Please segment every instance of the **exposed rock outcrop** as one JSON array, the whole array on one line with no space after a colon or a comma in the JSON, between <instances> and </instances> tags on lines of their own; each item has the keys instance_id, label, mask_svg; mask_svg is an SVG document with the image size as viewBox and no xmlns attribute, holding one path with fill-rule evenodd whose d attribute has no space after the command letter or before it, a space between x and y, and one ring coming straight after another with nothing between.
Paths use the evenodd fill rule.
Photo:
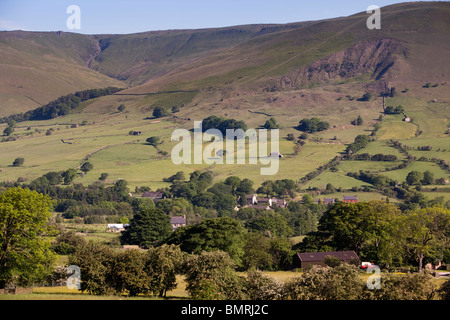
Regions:
<instances>
[{"instance_id":1,"label":"exposed rock outcrop","mask_svg":"<svg viewBox=\"0 0 450 320\"><path fill-rule=\"evenodd\" d=\"M380 39L361 42L351 47L323 59L317 61L302 69L295 75L289 78L297 85L305 85L313 83L321 83L337 79L348 79L365 74L369 74L372 80L386 80L391 78L399 69L398 57L406 52L405 46L397 39Z\"/></svg>"}]
</instances>

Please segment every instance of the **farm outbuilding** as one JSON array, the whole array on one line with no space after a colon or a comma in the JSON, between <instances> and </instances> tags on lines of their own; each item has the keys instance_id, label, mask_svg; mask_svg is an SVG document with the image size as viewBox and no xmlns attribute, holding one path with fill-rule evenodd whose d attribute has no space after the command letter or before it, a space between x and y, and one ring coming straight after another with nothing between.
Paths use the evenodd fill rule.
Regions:
<instances>
[{"instance_id":1,"label":"farm outbuilding","mask_svg":"<svg viewBox=\"0 0 450 320\"><path fill-rule=\"evenodd\" d=\"M334 252L318 252L302 253L298 253L293 256L293 264L295 268L308 268L314 265L325 267L326 265L324 260L328 257L333 257L339 259L343 263L359 262L359 258L357 254L353 251L338 251Z\"/></svg>"},{"instance_id":2,"label":"farm outbuilding","mask_svg":"<svg viewBox=\"0 0 450 320\"><path fill-rule=\"evenodd\" d=\"M358 201L358 199L356 195L354 196L345 196L344 194L343 198L343 202L350 203L357 203Z\"/></svg>"}]
</instances>

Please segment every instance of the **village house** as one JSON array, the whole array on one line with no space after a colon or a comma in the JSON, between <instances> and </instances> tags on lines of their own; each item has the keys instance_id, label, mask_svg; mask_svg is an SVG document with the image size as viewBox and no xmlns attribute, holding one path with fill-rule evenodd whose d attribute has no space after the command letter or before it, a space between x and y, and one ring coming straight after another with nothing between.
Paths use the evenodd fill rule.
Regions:
<instances>
[{"instance_id":1,"label":"village house","mask_svg":"<svg viewBox=\"0 0 450 320\"><path fill-rule=\"evenodd\" d=\"M255 195L246 195L245 197L246 201L245 203L250 206L256 204L257 202L257 196Z\"/></svg>"},{"instance_id":2,"label":"village house","mask_svg":"<svg viewBox=\"0 0 450 320\"><path fill-rule=\"evenodd\" d=\"M285 199L271 198L258 198L257 195L246 195L245 198L246 200L244 206L249 206L256 209L261 209L270 210L270 209L278 207L285 208L287 207L287 203Z\"/></svg>"},{"instance_id":3,"label":"village house","mask_svg":"<svg viewBox=\"0 0 450 320\"><path fill-rule=\"evenodd\" d=\"M319 199L316 199L314 200L316 204L318 204L322 203L327 205L329 204L333 204L335 203L335 199L333 198L324 198L323 200Z\"/></svg>"},{"instance_id":4,"label":"village house","mask_svg":"<svg viewBox=\"0 0 450 320\"><path fill-rule=\"evenodd\" d=\"M294 268L301 268L305 269L315 265L325 267L326 265L325 261L327 257L333 257L339 259L343 263L355 263L359 264L360 260L357 254L353 251L338 251L334 252L322 252L300 253L296 253L293 257L293 264Z\"/></svg>"},{"instance_id":5,"label":"village house","mask_svg":"<svg viewBox=\"0 0 450 320\"><path fill-rule=\"evenodd\" d=\"M270 206L274 208L276 207L285 208L287 207L287 203L285 199L271 198L270 201Z\"/></svg>"},{"instance_id":6,"label":"village house","mask_svg":"<svg viewBox=\"0 0 450 320\"><path fill-rule=\"evenodd\" d=\"M142 194L142 198L151 198L155 204L157 202L160 200L165 199L164 194L161 192L155 192L147 191L149 192L145 192Z\"/></svg>"},{"instance_id":7,"label":"village house","mask_svg":"<svg viewBox=\"0 0 450 320\"><path fill-rule=\"evenodd\" d=\"M177 216L171 217L171 223L173 231L177 230L179 227L186 226L187 224L186 215L182 216L183 217Z\"/></svg>"}]
</instances>

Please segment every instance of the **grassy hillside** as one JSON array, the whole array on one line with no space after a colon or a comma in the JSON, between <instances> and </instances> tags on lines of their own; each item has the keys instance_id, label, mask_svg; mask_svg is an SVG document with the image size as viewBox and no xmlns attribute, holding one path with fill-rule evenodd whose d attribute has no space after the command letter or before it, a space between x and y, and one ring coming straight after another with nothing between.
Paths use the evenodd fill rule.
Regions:
<instances>
[{"instance_id":1,"label":"grassy hillside","mask_svg":"<svg viewBox=\"0 0 450 320\"><path fill-rule=\"evenodd\" d=\"M5 116L14 113L24 112L36 108L64 95L84 89L101 88L108 86L127 87L124 83L101 74L87 68L86 64L95 53L96 42L92 39L83 35L68 33L40 33L15 31L13 32L0 32L0 55L2 59L0 63L0 116Z\"/></svg>"},{"instance_id":2,"label":"grassy hillside","mask_svg":"<svg viewBox=\"0 0 450 320\"><path fill-rule=\"evenodd\" d=\"M197 169L210 169L218 182L233 174L253 180L257 188L263 181L288 178L298 180L342 154L358 134L370 135L377 124L382 127L372 136L375 140L359 153L397 155L395 162L343 161L333 170L326 170L301 187L323 188L329 183L342 189L361 188L370 184L348 177L346 173L364 170L380 173L403 182L409 170L431 170L437 178L450 179L450 173L427 161L415 161L401 170L389 170L407 160L406 156L388 144L392 138L412 147L409 153L418 158L422 156L450 161L449 136L446 132L450 124L449 67L450 7L447 3L403 3L383 8L382 30L366 30L367 13L329 20L285 25L256 25L215 29L150 32L131 35L99 35L91 37L71 34L0 33L0 51L7 53L8 64L0 64L0 75L9 80L0 83L1 113L6 114L33 107L37 102L25 104L25 99L46 103L60 93L74 92L84 86L96 87L132 85L120 93L85 102L69 115L52 120L20 123L12 136L17 140L0 143L0 180L34 179L49 171L77 168L87 159L94 164L94 170L74 181L88 184L97 181L101 173L109 173L108 183L125 178L133 191L135 186L149 186L153 189L170 185L162 180L182 170L187 174ZM259 128L272 116L280 125L280 151L284 156L280 161L280 168L277 176L260 176L260 165L173 165L169 154L176 143L171 141L171 133L178 128L192 129L194 120L201 120L212 114L245 121L250 128ZM302 133L295 129L302 118L318 117L330 123L329 130L309 135L304 146L295 155L293 142L285 139L290 132L297 137ZM396 95L385 99L388 106L405 106L405 115L382 115L383 104L380 92L396 87ZM179 105L180 111L160 119L150 119L155 106L170 108ZM157 149L144 142L149 136L159 136L163 142ZM24 167L11 167L15 157L25 157ZM359 115L364 119L361 127L350 124ZM359 100L365 92L373 92L371 101ZM432 145L431 151L418 151L417 146ZM129 131L143 131L142 137L129 135ZM120 103L126 106L125 112L116 111ZM49 128L55 129L51 135L45 135ZM406 115L414 121L402 121ZM45 61L45 68L37 67ZM367 194L368 198L380 196Z\"/></svg>"}]
</instances>

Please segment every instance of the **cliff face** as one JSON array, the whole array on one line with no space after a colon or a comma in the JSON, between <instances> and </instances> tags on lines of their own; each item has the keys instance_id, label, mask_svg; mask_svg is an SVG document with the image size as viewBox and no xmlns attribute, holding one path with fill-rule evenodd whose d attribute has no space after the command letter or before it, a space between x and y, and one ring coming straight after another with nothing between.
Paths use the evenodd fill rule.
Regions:
<instances>
[{"instance_id":1,"label":"cliff face","mask_svg":"<svg viewBox=\"0 0 450 320\"><path fill-rule=\"evenodd\" d=\"M302 69L298 73L291 76L289 80L294 84L300 86L315 83L323 83L332 80L347 79L366 74L368 74L372 80L385 80L393 78L400 71L401 65L398 57L407 53L405 46L399 41L394 39L380 39L361 42L349 48L317 61Z\"/></svg>"}]
</instances>

